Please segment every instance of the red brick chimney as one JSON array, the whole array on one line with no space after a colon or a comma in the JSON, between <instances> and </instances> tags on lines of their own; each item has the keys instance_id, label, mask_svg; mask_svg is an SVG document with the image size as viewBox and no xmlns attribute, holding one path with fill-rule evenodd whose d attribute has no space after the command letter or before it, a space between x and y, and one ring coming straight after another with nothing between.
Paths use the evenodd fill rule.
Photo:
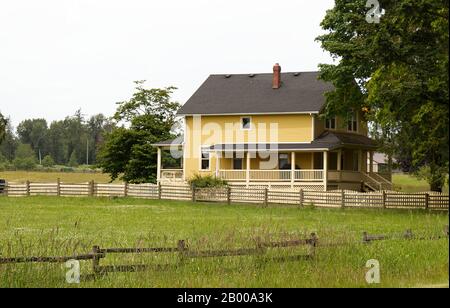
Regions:
<instances>
[{"instance_id":1,"label":"red brick chimney","mask_svg":"<svg viewBox=\"0 0 450 308\"><path fill-rule=\"evenodd\" d=\"M279 89L281 86L281 66L277 63L276 63L273 68L273 89Z\"/></svg>"}]
</instances>

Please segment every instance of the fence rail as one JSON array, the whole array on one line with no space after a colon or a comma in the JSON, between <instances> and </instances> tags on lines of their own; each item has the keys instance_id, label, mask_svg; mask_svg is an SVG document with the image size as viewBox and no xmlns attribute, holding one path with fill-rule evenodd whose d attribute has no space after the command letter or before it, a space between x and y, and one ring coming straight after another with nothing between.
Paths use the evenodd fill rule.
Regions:
<instances>
[{"instance_id":1,"label":"fence rail","mask_svg":"<svg viewBox=\"0 0 450 308\"><path fill-rule=\"evenodd\" d=\"M108 254L132 254L155 253L178 253L180 261L187 258L193 259L202 258L231 257L265 255L268 249L276 249L302 247L309 247L308 252L291 256L272 259L273 260L286 261L311 260L316 254L316 248L337 247L352 244L351 242L330 242L319 239L315 233L311 233L310 237L301 239L280 241L274 241L264 242L259 238L255 238L255 247L248 247L231 249L209 250L197 250L193 249L187 245L185 240L178 241L177 247L128 248L101 248L98 246L93 246L92 251L87 254L83 255L52 257L22 257L0 258L0 265L5 264L32 263L63 263L71 260L86 261L92 261L92 266L93 274L85 277L95 277L98 275L103 275L115 272L134 272L155 269L162 270L168 268L177 264L153 264L149 265L145 264L135 265L118 265L100 266L100 260L106 258ZM366 232L363 232L362 244L369 244L374 241L397 240L435 240L448 239L449 235L449 225L444 226L443 235L431 236L416 236L411 229L400 235L393 234L387 235L370 235Z\"/></svg>"},{"instance_id":2,"label":"fence rail","mask_svg":"<svg viewBox=\"0 0 450 308\"><path fill-rule=\"evenodd\" d=\"M352 207L412 209L449 210L449 195L433 192L415 193L411 194L393 191L359 192L347 190L323 191L300 189L288 189L256 187L232 186L221 188L194 188L182 183L167 185L143 184L101 184L93 182L81 183L65 183L58 181L54 183L33 183L29 182L23 183L7 183L0 194L11 197L38 196L83 197L127 197L151 199L176 200L203 202L248 203L267 205L272 204L284 204L301 206L312 205L319 207Z\"/></svg>"}]
</instances>

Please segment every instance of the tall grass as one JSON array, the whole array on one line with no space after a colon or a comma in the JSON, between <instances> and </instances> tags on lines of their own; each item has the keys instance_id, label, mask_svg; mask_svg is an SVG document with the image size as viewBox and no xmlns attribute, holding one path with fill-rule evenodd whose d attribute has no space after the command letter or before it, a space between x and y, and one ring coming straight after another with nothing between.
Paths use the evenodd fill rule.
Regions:
<instances>
[{"instance_id":1,"label":"tall grass","mask_svg":"<svg viewBox=\"0 0 450 308\"><path fill-rule=\"evenodd\" d=\"M124 199L65 198L34 197L19 199L0 198L0 257L27 256L52 256L82 254L89 252L94 244L103 247L176 247L178 240L185 239L192 251L246 248L254 247L257 239L265 241L288 240L308 237L311 232L317 232L321 241L345 244L337 247L319 247L313 260L306 261L293 258L282 261L279 257L291 257L308 253L308 247L301 247L269 250L265 255L180 260L179 254L144 254L110 255L101 261L101 265L152 264L169 265L165 270L152 269L136 273L115 273L100 277L96 280L83 281L80 285L70 285L65 282L66 269L63 264L34 264L0 265L0 287L372 287L365 283L366 260L377 259L381 262L382 283L377 287L409 287L448 284L448 240L421 241L391 240L366 245L361 243L363 230L373 234L401 234L410 227L416 235L442 235L442 228L448 221L448 213L432 213L418 210L412 211L349 209L300 209L283 206L274 206L263 208L252 205L195 204L188 202ZM82 274L92 273L91 263L82 261Z\"/></svg>"}]
</instances>

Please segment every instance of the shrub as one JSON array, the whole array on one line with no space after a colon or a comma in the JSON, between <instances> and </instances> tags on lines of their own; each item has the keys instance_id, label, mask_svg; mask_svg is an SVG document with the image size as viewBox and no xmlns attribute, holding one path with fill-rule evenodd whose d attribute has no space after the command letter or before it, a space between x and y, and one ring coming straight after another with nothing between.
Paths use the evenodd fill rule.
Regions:
<instances>
[{"instance_id":1,"label":"shrub","mask_svg":"<svg viewBox=\"0 0 450 308\"><path fill-rule=\"evenodd\" d=\"M54 167L55 163L55 161L53 159L50 155L46 155L42 161L42 166L46 168L50 168Z\"/></svg>"},{"instance_id":2,"label":"shrub","mask_svg":"<svg viewBox=\"0 0 450 308\"><path fill-rule=\"evenodd\" d=\"M35 168L37 163L36 159L35 154L30 145L26 144L20 144L17 149L16 153L16 157L13 162L14 167L19 170L31 170Z\"/></svg>"},{"instance_id":3,"label":"shrub","mask_svg":"<svg viewBox=\"0 0 450 308\"><path fill-rule=\"evenodd\" d=\"M70 157L68 165L71 167L78 167L79 165L77 156L75 152L72 152L71 156Z\"/></svg>"},{"instance_id":4,"label":"shrub","mask_svg":"<svg viewBox=\"0 0 450 308\"><path fill-rule=\"evenodd\" d=\"M229 184L224 180L210 175L204 176L197 174L198 175L194 175L189 181L189 185L199 188L214 188L227 186Z\"/></svg>"}]
</instances>

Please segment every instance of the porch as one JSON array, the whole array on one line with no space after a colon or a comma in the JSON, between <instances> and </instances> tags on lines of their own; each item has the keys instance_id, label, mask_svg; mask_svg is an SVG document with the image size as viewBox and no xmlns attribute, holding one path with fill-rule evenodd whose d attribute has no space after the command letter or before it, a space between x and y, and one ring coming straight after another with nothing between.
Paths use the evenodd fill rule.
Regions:
<instances>
[{"instance_id":1,"label":"porch","mask_svg":"<svg viewBox=\"0 0 450 308\"><path fill-rule=\"evenodd\" d=\"M215 175L220 178L234 184L245 184L247 187L254 184L288 184L292 187L307 185L321 185L325 191L333 187L337 189L350 189L359 190L363 189L378 190L389 190L393 188L388 174L378 174L373 171L373 152L353 149L340 149L336 151L308 152L293 151L281 153L277 153L277 162L278 168L269 170L260 168L262 161L258 155L250 152L245 153L245 159L239 158L225 158L223 154L218 154ZM219 167L224 165L229 166L231 164L234 168L227 169ZM310 166L313 168L307 169L302 168L306 166ZM365 164L368 155L369 165ZM347 160L344 156L350 156ZM309 156L311 159L304 159Z\"/></svg>"}]
</instances>

